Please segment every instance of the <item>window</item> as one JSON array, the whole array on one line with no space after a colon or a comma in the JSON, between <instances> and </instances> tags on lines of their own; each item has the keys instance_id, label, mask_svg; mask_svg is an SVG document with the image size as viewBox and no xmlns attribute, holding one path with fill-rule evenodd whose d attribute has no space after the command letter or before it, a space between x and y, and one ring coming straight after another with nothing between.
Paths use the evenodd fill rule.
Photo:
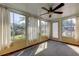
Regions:
<instances>
[{"instance_id":1,"label":"window","mask_svg":"<svg viewBox=\"0 0 79 59\"><path fill-rule=\"evenodd\" d=\"M28 24L28 28L27 26L28 30L27 33L28 31L28 39L30 40L34 40L39 38L39 20L35 18L31 17L29 17L28 21L29 19Z\"/></svg>"},{"instance_id":2,"label":"window","mask_svg":"<svg viewBox=\"0 0 79 59\"><path fill-rule=\"evenodd\" d=\"M74 38L75 36L75 32L76 20L75 18L70 18L72 19L67 19L62 21L62 36Z\"/></svg>"},{"instance_id":3,"label":"window","mask_svg":"<svg viewBox=\"0 0 79 59\"><path fill-rule=\"evenodd\" d=\"M43 21L41 21L41 35L44 36L48 36L49 38L49 22Z\"/></svg>"},{"instance_id":4,"label":"window","mask_svg":"<svg viewBox=\"0 0 79 59\"><path fill-rule=\"evenodd\" d=\"M53 22L52 26L54 27L52 27L53 33L52 31L53 38L58 38L58 22Z\"/></svg>"},{"instance_id":5,"label":"window","mask_svg":"<svg viewBox=\"0 0 79 59\"><path fill-rule=\"evenodd\" d=\"M11 36L12 40L14 40L25 39L25 17L26 16L22 15L12 12L10 12L10 16L11 24Z\"/></svg>"}]
</instances>

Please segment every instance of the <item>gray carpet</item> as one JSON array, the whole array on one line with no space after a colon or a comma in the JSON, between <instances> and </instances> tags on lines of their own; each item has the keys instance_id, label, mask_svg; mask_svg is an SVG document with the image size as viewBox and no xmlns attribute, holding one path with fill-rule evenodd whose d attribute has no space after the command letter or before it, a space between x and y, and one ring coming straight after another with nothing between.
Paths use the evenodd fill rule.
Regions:
<instances>
[{"instance_id":1,"label":"gray carpet","mask_svg":"<svg viewBox=\"0 0 79 59\"><path fill-rule=\"evenodd\" d=\"M74 46L62 43L53 41L49 41L45 42L41 44L28 48L19 52L17 52L11 55L12 56L79 56L79 52L78 54L79 50L79 47ZM78 49L76 50L73 49Z\"/></svg>"}]
</instances>

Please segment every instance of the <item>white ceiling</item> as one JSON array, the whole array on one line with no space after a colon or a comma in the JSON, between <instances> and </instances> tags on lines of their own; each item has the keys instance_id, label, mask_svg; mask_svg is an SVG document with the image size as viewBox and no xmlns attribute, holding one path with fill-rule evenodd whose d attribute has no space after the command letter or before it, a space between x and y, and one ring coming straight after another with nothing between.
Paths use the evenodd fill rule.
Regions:
<instances>
[{"instance_id":1,"label":"white ceiling","mask_svg":"<svg viewBox=\"0 0 79 59\"><path fill-rule=\"evenodd\" d=\"M46 13L46 11L40 8L43 7L50 8L48 7L53 6L53 8L57 6L59 3L5 3L7 4L2 4L7 6L10 7L23 11L31 13L33 15L39 16L41 14ZM63 17L69 16L72 15L79 13L79 4L77 3L66 3L64 4L66 5L61 8L57 10L65 12L61 15L55 14L54 13L51 19L54 18L58 18L62 16ZM44 16L40 16L45 19L49 19L48 15L42 15Z\"/></svg>"}]
</instances>

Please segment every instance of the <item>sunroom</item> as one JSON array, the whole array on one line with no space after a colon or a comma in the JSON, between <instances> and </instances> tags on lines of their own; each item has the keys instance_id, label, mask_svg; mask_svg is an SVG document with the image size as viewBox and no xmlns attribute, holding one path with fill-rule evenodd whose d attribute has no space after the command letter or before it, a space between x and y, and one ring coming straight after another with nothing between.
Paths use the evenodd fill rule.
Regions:
<instances>
[{"instance_id":1,"label":"sunroom","mask_svg":"<svg viewBox=\"0 0 79 59\"><path fill-rule=\"evenodd\" d=\"M38 55L43 56L52 56L57 55L55 56L64 55L79 55L79 10L78 12L79 8L79 4L77 3L3 3L1 4L0 5L0 29L1 27L0 32L0 55L7 55L20 56L24 55L22 56L37 56L35 55L40 56ZM64 4L61 8L57 8L56 12L52 12L49 11L51 9L50 6L53 9L61 4ZM46 12L45 8L48 9L48 15ZM59 14L57 13L59 10L60 12ZM46 14L43 15L43 13L46 13Z\"/></svg>"}]
</instances>

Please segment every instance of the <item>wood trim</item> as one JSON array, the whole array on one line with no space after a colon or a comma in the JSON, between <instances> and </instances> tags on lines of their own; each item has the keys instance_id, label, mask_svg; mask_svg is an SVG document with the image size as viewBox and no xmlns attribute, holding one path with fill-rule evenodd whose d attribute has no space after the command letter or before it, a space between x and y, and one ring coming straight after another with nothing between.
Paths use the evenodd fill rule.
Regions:
<instances>
[{"instance_id":1,"label":"wood trim","mask_svg":"<svg viewBox=\"0 0 79 59\"><path fill-rule=\"evenodd\" d=\"M54 39L50 39L46 40L42 42L36 44L23 48L19 50L14 51L6 54L0 56L8 56L19 51L29 48L33 46L38 45L45 42L50 40L51 41L59 42L72 45L77 46L79 47L79 45L74 44L61 41L53 40Z\"/></svg>"},{"instance_id":2,"label":"wood trim","mask_svg":"<svg viewBox=\"0 0 79 59\"><path fill-rule=\"evenodd\" d=\"M60 41L55 40L51 39L48 40L59 42L71 45L78 46L79 48L79 45L78 45L71 43Z\"/></svg>"},{"instance_id":3,"label":"wood trim","mask_svg":"<svg viewBox=\"0 0 79 59\"><path fill-rule=\"evenodd\" d=\"M33 45L31 45L27 47L23 48L19 50L14 51L6 54L0 56L8 56L19 51L29 48L33 46L38 45L44 42L49 41L47 40L40 42Z\"/></svg>"}]
</instances>

